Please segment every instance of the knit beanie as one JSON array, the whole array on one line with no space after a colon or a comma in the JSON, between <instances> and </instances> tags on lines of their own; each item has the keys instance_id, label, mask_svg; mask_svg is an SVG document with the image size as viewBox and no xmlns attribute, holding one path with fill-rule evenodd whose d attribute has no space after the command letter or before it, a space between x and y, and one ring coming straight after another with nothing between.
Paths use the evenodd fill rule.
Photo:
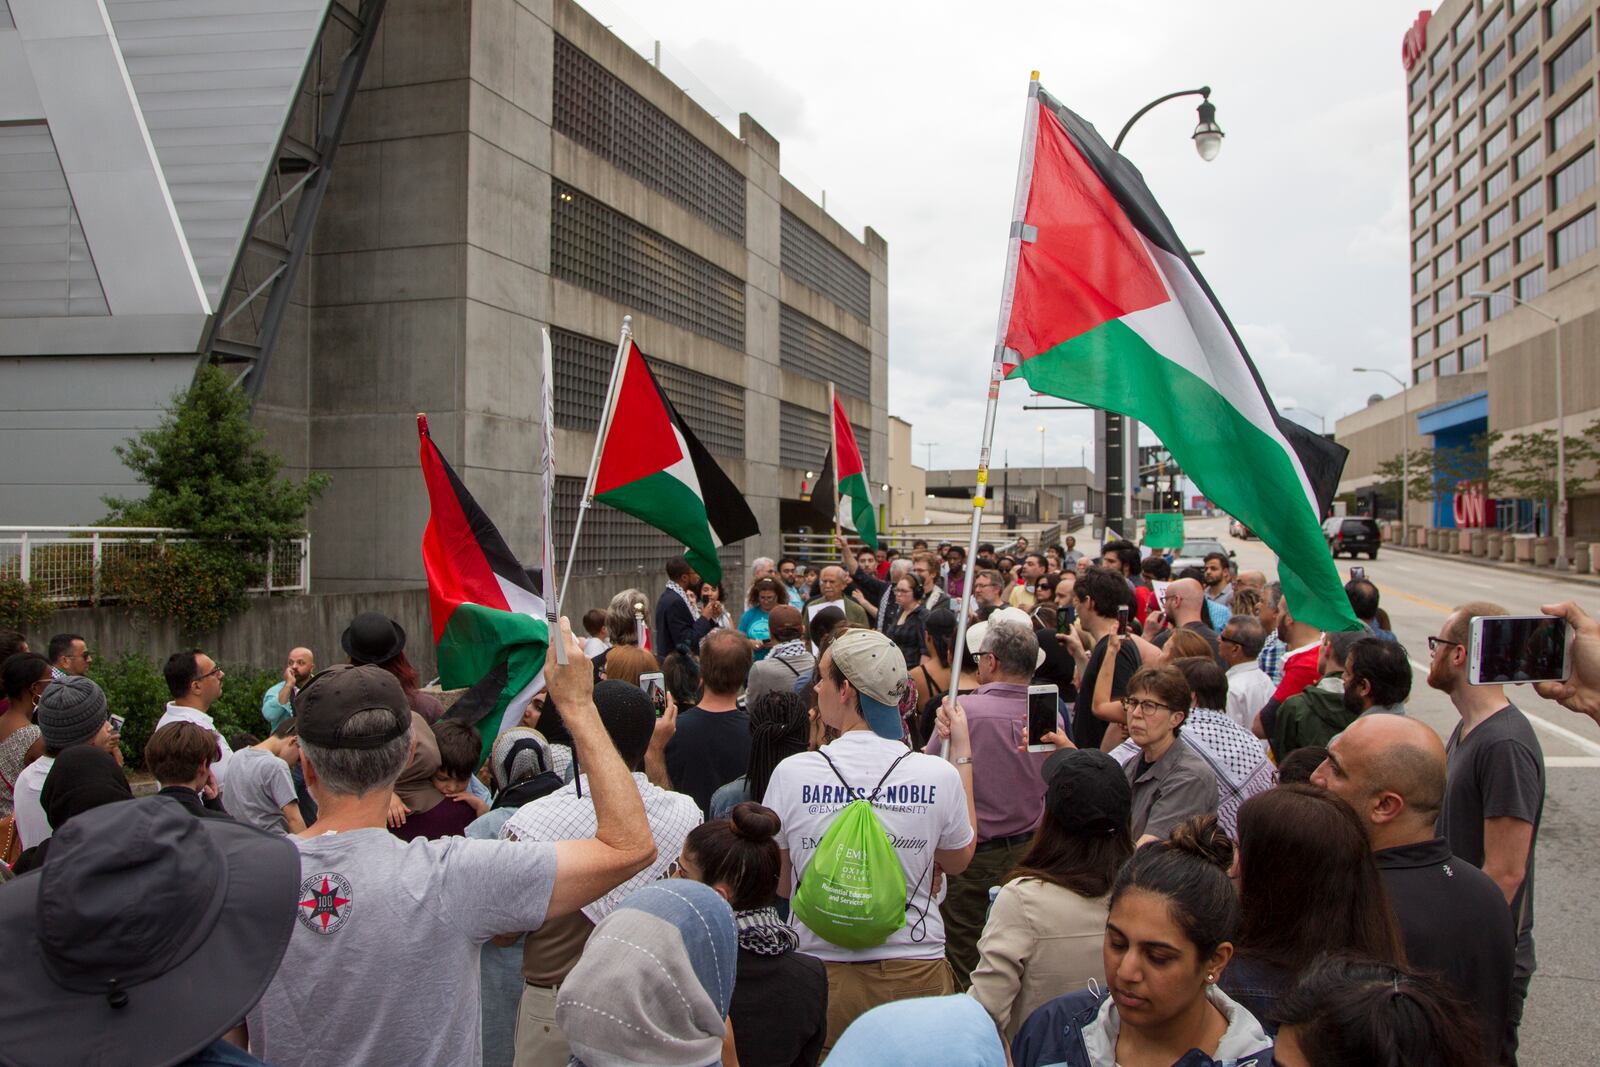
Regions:
<instances>
[{"instance_id":1,"label":"knit beanie","mask_svg":"<svg viewBox=\"0 0 1600 1067\"><path fill-rule=\"evenodd\" d=\"M556 1020L576 1060L586 1067L633 1067L647 1063L659 1067L706 1067L719 1062L736 972L737 936L731 907L712 887L683 878L653 882L629 896L597 925L557 996Z\"/></svg>"},{"instance_id":2,"label":"knit beanie","mask_svg":"<svg viewBox=\"0 0 1600 1067\"><path fill-rule=\"evenodd\" d=\"M107 700L98 685L86 677L68 676L51 683L40 697L36 710L36 720L47 748L58 750L93 739L108 718Z\"/></svg>"}]
</instances>

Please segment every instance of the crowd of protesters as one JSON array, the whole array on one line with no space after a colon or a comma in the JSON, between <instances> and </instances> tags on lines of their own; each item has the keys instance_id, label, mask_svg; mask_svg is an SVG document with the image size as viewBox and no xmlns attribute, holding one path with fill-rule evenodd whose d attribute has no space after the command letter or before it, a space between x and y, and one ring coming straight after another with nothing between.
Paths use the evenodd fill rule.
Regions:
<instances>
[{"instance_id":1,"label":"crowd of protesters","mask_svg":"<svg viewBox=\"0 0 1600 1067\"><path fill-rule=\"evenodd\" d=\"M1405 712L1413 678L1368 580L1346 587L1363 631L1323 634L1296 618L1280 587L1218 555L1185 572L1125 541L1084 556L1071 538L1042 552L982 545L970 568L959 545L878 553L839 540L840 564L759 559L734 600L676 558L658 595L628 588L557 633L568 663L547 655L543 686L508 727L420 681L399 623L373 611L351 620L335 667L296 647L261 701L265 737L224 738L210 714L227 676L203 650L175 652L163 670L171 697L142 753L152 785L134 790L123 769L120 724L87 672L93 653L80 635L57 635L37 654L21 634L0 634L0 925L13 949L0 976L0 1061L15 1063L609 1065L815 1064L1218 1065L1513 1064L1533 958L1534 859L1545 791L1543 755L1526 718L1497 686L1467 685L1466 631L1496 604L1464 603L1429 641L1428 685L1449 697L1461 720L1447 743ZM1540 692L1600 722L1600 626L1571 604L1546 608L1573 624L1575 675ZM1030 737L1029 690L1056 692L1054 728Z\"/></svg>"}]
</instances>

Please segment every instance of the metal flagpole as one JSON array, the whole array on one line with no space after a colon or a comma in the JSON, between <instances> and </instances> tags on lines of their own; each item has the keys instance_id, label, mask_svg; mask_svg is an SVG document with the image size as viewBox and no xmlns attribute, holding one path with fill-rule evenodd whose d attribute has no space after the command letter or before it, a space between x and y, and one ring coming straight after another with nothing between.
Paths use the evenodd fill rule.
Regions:
<instances>
[{"instance_id":1,"label":"metal flagpole","mask_svg":"<svg viewBox=\"0 0 1600 1067\"><path fill-rule=\"evenodd\" d=\"M552 518L555 480L553 386L553 354L550 332L547 326L542 328L542 412L543 424L541 437L542 511L543 538L541 548L542 590L544 594L549 641L554 646L556 664L564 666L568 663L567 650L559 630L560 596L549 596L555 585L554 555Z\"/></svg>"},{"instance_id":2,"label":"metal flagpole","mask_svg":"<svg viewBox=\"0 0 1600 1067\"><path fill-rule=\"evenodd\" d=\"M828 455L832 462L832 495L833 535L837 540L842 532L839 520L839 478L838 473L839 455L835 408L836 397L834 384L830 381L828 385L828 405L827 422L829 438L829 446ZM841 568L843 564L843 556L841 552Z\"/></svg>"},{"instance_id":3,"label":"metal flagpole","mask_svg":"<svg viewBox=\"0 0 1600 1067\"><path fill-rule=\"evenodd\" d=\"M591 507L595 480L602 449L613 415L624 361L631 335L631 316L624 316L619 343L611 374L591 460L564 570L559 595L559 602L565 602L568 582L572 573L576 548L586 512Z\"/></svg>"},{"instance_id":4,"label":"metal flagpole","mask_svg":"<svg viewBox=\"0 0 1600 1067\"><path fill-rule=\"evenodd\" d=\"M991 368L979 460L975 480L972 521L968 549L968 578L965 584L952 657L950 692L953 698L958 695L968 618L971 608L981 526L1000 388L1004 378L1005 340L1009 324L1021 246L1025 238L1025 218L1031 183L1038 116L1039 72L1033 71L1030 76L1021 149L1015 189L1008 250L999 310L996 341Z\"/></svg>"}]
</instances>

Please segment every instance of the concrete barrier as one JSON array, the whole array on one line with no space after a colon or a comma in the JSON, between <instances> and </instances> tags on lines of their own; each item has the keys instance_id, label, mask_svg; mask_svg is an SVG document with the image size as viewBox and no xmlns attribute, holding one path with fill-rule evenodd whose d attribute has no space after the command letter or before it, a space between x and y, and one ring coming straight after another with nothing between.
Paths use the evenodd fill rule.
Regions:
<instances>
[{"instance_id":1,"label":"concrete barrier","mask_svg":"<svg viewBox=\"0 0 1600 1067\"><path fill-rule=\"evenodd\" d=\"M1591 546L1589 542L1583 541L1577 541L1570 544L1570 550L1573 555L1573 565L1575 572L1583 574L1591 573Z\"/></svg>"},{"instance_id":2,"label":"concrete barrier","mask_svg":"<svg viewBox=\"0 0 1600 1067\"><path fill-rule=\"evenodd\" d=\"M1554 558L1553 546L1548 538L1537 538L1532 541L1532 563L1538 567L1550 566Z\"/></svg>"},{"instance_id":3,"label":"concrete barrier","mask_svg":"<svg viewBox=\"0 0 1600 1067\"><path fill-rule=\"evenodd\" d=\"M1504 536L1499 530L1486 530L1485 535L1485 557L1497 560L1502 558L1502 547Z\"/></svg>"},{"instance_id":4,"label":"concrete barrier","mask_svg":"<svg viewBox=\"0 0 1600 1067\"><path fill-rule=\"evenodd\" d=\"M1470 552L1473 557L1482 559L1487 557L1487 532L1481 529L1469 530Z\"/></svg>"},{"instance_id":5,"label":"concrete barrier","mask_svg":"<svg viewBox=\"0 0 1600 1067\"><path fill-rule=\"evenodd\" d=\"M1505 562L1515 562L1518 558L1518 538L1512 534L1507 534L1503 537L1501 560Z\"/></svg>"}]
</instances>

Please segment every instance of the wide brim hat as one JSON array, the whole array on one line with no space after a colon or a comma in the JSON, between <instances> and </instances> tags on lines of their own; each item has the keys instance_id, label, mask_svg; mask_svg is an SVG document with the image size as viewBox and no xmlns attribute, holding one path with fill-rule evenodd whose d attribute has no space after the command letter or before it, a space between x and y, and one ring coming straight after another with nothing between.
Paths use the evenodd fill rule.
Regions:
<instances>
[{"instance_id":1,"label":"wide brim hat","mask_svg":"<svg viewBox=\"0 0 1600 1067\"><path fill-rule=\"evenodd\" d=\"M358 663L382 664L400 654L406 646L406 632L399 624L380 612L363 612L355 617L341 635L341 645L346 654Z\"/></svg>"},{"instance_id":2,"label":"wide brim hat","mask_svg":"<svg viewBox=\"0 0 1600 1067\"><path fill-rule=\"evenodd\" d=\"M8 947L0 972L0 1063L21 1067L89 1063L104 1067L162 1067L183 1062L236 1026L262 997L277 971L295 926L300 876L299 851L289 839L228 820L196 819L170 798L149 798L104 806L77 816L56 832L46 864L0 888L0 943ZM140 908L170 909L181 932L172 940L148 944L147 957L170 956L149 976L132 973L114 992L83 971L99 970L88 947L123 939L118 951L137 950L138 929L126 916ZM104 889L117 883L117 858L138 855L143 847L147 872L157 863L189 863L199 854L207 872L220 867L202 902L174 889L175 879L155 877L146 893L133 866L126 894L102 892L73 900L80 855L96 854L90 877ZM62 948L46 948L50 927L83 929ZM77 968L65 956L91 960Z\"/></svg>"}]
</instances>

